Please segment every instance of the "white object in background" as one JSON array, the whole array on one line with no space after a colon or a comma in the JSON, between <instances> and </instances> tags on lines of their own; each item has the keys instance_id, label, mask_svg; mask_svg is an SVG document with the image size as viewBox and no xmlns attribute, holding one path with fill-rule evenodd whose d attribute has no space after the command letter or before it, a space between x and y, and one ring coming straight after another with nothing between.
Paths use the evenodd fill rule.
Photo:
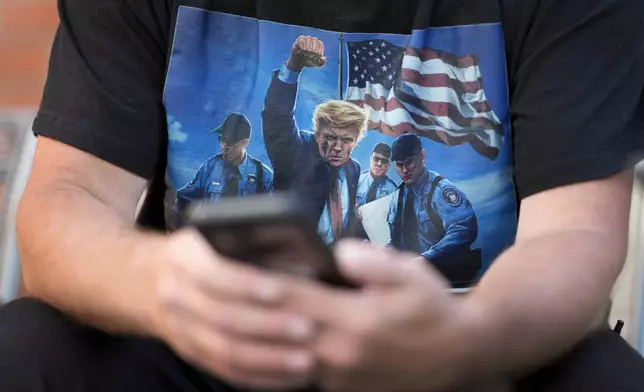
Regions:
<instances>
[{"instance_id":1,"label":"white object in background","mask_svg":"<svg viewBox=\"0 0 644 392\"><path fill-rule=\"evenodd\" d=\"M634 264L632 280L631 301L630 305L632 322L632 332L626 338L631 340L640 353L644 355L644 161L637 166L633 195L630 233L629 242L630 240L629 251L632 262Z\"/></svg>"},{"instance_id":2,"label":"white object in background","mask_svg":"<svg viewBox=\"0 0 644 392\"><path fill-rule=\"evenodd\" d=\"M392 195L398 193L393 193L389 195L364 205L359 208L358 210L362 218L363 227L369 238L371 243L381 246L385 246L390 240L390 232L387 220L387 215L389 210L390 202L392 199Z\"/></svg>"},{"instance_id":3,"label":"white object in background","mask_svg":"<svg viewBox=\"0 0 644 392\"><path fill-rule=\"evenodd\" d=\"M1 239L0 270L0 304L13 300L18 295L21 279L21 273L15 229L15 219L16 209L26 184L30 172L37 139L33 134L30 126L19 134L14 145L15 152L10 167L12 168L7 175L5 183L5 196L3 208L3 235Z\"/></svg>"},{"instance_id":4,"label":"white object in background","mask_svg":"<svg viewBox=\"0 0 644 392\"><path fill-rule=\"evenodd\" d=\"M622 335L631 346L644 354L644 293L643 289L644 285L644 162L638 165L633 188L631 204L627 259L612 292L612 306L609 318L611 327L615 326L618 320L623 320L625 324L622 330Z\"/></svg>"}]
</instances>

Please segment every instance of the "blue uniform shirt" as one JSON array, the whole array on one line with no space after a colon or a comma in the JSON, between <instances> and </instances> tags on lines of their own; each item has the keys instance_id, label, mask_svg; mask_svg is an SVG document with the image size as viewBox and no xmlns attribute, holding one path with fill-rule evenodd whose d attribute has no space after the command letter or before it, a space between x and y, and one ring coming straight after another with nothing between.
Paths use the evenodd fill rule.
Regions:
<instances>
[{"instance_id":1,"label":"blue uniform shirt","mask_svg":"<svg viewBox=\"0 0 644 392\"><path fill-rule=\"evenodd\" d=\"M397 187L396 183L387 176L386 175L376 181L371 174L370 171L365 171L361 173L358 184L356 201L359 207L366 204L370 188L375 181L377 183L373 186L377 186L376 200L382 198L395 192Z\"/></svg>"},{"instance_id":2,"label":"blue uniform shirt","mask_svg":"<svg viewBox=\"0 0 644 392\"><path fill-rule=\"evenodd\" d=\"M446 178L440 181L434 192L432 200L429 200L429 194L433 180L439 175L426 169L418 184L411 188L404 186L403 203L403 210L407 192L413 192L415 213L418 224L418 237L419 249L406 249L410 251L416 251L429 260L452 253L459 253L464 250L469 250L472 244L476 240L478 233L477 219L471 204L464 193L454 186ZM395 233L394 223L398 212L398 202L399 188L395 193L391 201L387 219L389 224L392 240L401 233ZM441 220L443 228L435 226L428 212L428 207L433 209Z\"/></svg>"},{"instance_id":3,"label":"blue uniform shirt","mask_svg":"<svg viewBox=\"0 0 644 392\"><path fill-rule=\"evenodd\" d=\"M234 169L234 166L226 166L222 154L218 154L209 158L201 165L193 179L186 185L177 191L177 198L176 202L179 211L190 202L204 200L211 202L220 199L224 191L226 182L230 171ZM239 177L238 196L244 196L257 193L267 193L271 191L273 179L273 172L265 165L247 153L246 156L237 168ZM262 165L263 177L263 189L258 190L258 165Z\"/></svg>"}]
</instances>

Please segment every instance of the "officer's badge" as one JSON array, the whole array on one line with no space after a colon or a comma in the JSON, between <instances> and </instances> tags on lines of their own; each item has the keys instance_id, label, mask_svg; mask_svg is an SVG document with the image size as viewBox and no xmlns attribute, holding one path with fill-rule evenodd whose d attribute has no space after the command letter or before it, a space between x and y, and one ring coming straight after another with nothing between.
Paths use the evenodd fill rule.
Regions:
<instances>
[{"instance_id":1,"label":"officer's badge","mask_svg":"<svg viewBox=\"0 0 644 392\"><path fill-rule=\"evenodd\" d=\"M248 183L252 185L256 184L257 180L257 178L255 174L249 174L248 177Z\"/></svg>"},{"instance_id":2,"label":"officer's badge","mask_svg":"<svg viewBox=\"0 0 644 392\"><path fill-rule=\"evenodd\" d=\"M457 206L462 202L460 193L453 187L449 186L443 189L441 193L443 200L448 204L453 206Z\"/></svg>"}]
</instances>

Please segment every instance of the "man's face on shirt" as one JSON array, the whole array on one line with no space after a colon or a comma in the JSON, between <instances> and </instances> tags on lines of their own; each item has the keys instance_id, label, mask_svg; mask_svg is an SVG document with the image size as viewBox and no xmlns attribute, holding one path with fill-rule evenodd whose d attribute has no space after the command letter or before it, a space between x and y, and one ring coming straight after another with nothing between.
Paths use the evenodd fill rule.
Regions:
<instances>
[{"instance_id":1,"label":"man's face on shirt","mask_svg":"<svg viewBox=\"0 0 644 392\"><path fill-rule=\"evenodd\" d=\"M247 148L249 141L248 139L242 140L231 140L224 137L220 137L219 141L223 158L225 162L230 164L239 165L244 157L245 149Z\"/></svg>"},{"instance_id":2,"label":"man's face on shirt","mask_svg":"<svg viewBox=\"0 0 644 392\"><path fill-rule=\"evenodd\" d=\"M390 159L380 153L374 152L371 157L370 171L372 176L375 178L380 178L385 176L391 165Z\"/></svg>"},{"instance_id":3,"label":"man's face on shirt","mask_svg":"<svg viewBox=\"0 0 644 392\"><path fill-rule=\"evenodd\" d=\"M356 132L352 129L326 128L322 128L316 138L319 149L319 154L328 165L335 167L339 167L345 164L350 158L353 149L356 143Z\"/></svg>"},{"instance_id":4,"label":"man's face on shirt","mask_svg":"<svg viewBox=\"0 0 644 392\"><path fill-rule=\"evenodd\" d=\"M425 152L423 149L420 153L408 158L403 161L396 161L395 164L396 169L399 175L403 181L407 186L413 186L417 184L422 176L424 167L425 157Z\"/></svg>"}]
</instances>

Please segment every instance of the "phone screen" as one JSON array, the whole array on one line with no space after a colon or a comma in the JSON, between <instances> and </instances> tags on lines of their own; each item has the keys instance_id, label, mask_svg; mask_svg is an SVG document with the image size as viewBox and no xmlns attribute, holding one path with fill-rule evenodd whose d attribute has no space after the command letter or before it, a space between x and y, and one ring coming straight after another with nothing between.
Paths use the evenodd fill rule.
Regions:
<instances>
[{"instance_id":1,"label":"phone screen","mask_svg":"<svg viewBox=\"0 0 644 392\"><path fill-rule=\"evenodd\" d=\"M332 285L350 288L355 288L354 284L344 279L338 270L332 249L323 242L317 231L317 225L293 204L283 203L267 199L275 196L252 197L252 210L243 207L249 206L249 200L239 199L226 205L215 203L211 206L204 206L199 218L193 220L196 226L217 252L231 259L276 271L319 280ZM227 206L225 213L221 210ZM234 211L240 211L237 215Z\"/></svg>"}]
</instances>

